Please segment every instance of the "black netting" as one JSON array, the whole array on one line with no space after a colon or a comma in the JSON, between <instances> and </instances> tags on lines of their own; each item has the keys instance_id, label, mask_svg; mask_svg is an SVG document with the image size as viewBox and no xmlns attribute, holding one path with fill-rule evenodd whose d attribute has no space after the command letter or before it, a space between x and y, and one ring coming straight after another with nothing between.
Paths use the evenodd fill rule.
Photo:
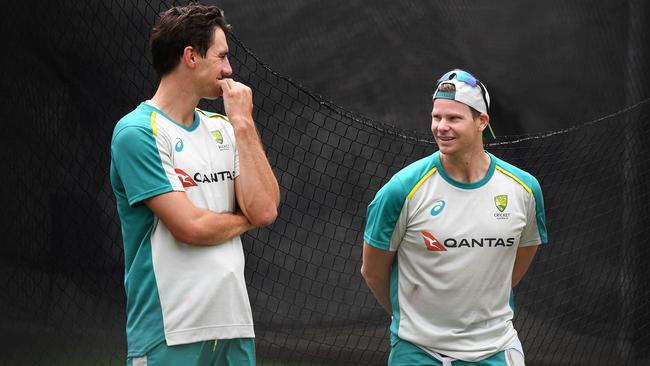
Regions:
<instances>
[{"instance_id":1,"label":"black netting","mask_svg":"<svg viewBox=\"0 0 650 366\"><path fill-rule=\"evenodd\" d=\"M108 177L110 136L116 120L154 92L156 80L147 58L146 38L158 12L167 6L156 1L67 1L52 4L14 4L0 25L7 52L0 65L2 94L0 105L4 125L0 153L7 167L1 196L3 201L0 255L0 313L5 315L0 325L0 365L108 365L125 363L123 260L119 223ZM246 275L256 325L258 362L267 365L378 365L387 362L389 321L359 275L365 210L377 190L400 168L436 150L430 137L380 124L342 109L270 70L233 35L230 51L236 78L254 88L255 118L283 195L279 217L273 226L247 233L243 238L247 256ZM640 73L647 70L645 53L630 50L623 98L629 107L596 120L551 133L502 137L489 147L494 154L536 175L544 191L550 244L540 252L525 280L516 291L517 309L515 323L525 347L528 365L643 365L650 360L650 272L646 267L650 257L646 183L650 177L650 101ZM648 42L647 33L638 32L633 44ZM223 110L218 102L201 105L210 110Z\"/></svg>"}]
</instances>

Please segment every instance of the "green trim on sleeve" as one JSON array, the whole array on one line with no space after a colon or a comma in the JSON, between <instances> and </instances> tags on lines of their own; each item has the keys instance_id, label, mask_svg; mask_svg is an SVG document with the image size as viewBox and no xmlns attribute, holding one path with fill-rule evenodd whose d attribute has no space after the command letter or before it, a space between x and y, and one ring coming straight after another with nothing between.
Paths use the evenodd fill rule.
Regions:
<instances>
[{"instance_id":1,"label":"green trim on sleeve","mask_svg":"<svg viewBox=\"0 0 650 366\"><path fill-rule=\"evenodd\" d=\"M370 245L378 249L385 250L390 250L391 244L391 239L397 222L409 194L418 183L434 166L434 154L411 164L396 174L378 191L370 205L368 207L366 221L366 227L364 231L364 240Z\"/></svg>"},{"instance_id":2,"label":"green trim on sleeve","mask_svg":"<svg viewBox=\"0 0 650 366\"><path fill-rule=\"evenodd\" d=\"M535 201L536 218L537 226L542 245L548 243L544 205L544 201L541 187L537 179L533 175L506 162L489 154L492 157L493 161L496 160L498 165L503 169L518 179L520 184L522 183L529 188L532 192L533 197ZM522 190L526 188L522 186Z\"/></svg>"},{"instance_id":3,"label":"green trim on sleeve","mask_svg":"<svg viewBox=\"0 0 650 366\"><path fill-rule=\"evenodd\" d=\"M153 112L147 108L138 108L119 122L116 126L111 145L111 178L114 190L123 193L131 206L135 206L148 198L164 193L172 191L173 188L163 166L153 129L148 116Z\"/></svg>"}]
</instances>

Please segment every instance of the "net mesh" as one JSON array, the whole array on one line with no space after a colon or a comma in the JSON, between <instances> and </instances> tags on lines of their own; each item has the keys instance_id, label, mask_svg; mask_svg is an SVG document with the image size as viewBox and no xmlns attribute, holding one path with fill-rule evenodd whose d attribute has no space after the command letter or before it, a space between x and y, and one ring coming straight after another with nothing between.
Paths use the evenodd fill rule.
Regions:
<instances>
[{"instance_id":1,"label":"net mesh","mask_svg":"<svg viewBox=\"0 0 650 366\"><path fill-rule=\"evenodd\" d=\"M8 48L31 45L39 50L37 58L28 53L3 58L1 113L6 122L0 149L9 183L3 186L2 234L6 244L0 247L0 312L6 316L0 324L0 363L9 365L58 364L123 364L125 355L123 261L119 222L108 177L110 136L116 120L154 92L156 80L147 58L146 37L158 12L170 5L153 1L68 1L42 5L40 13L55 15L34 21L29 5L16 3L0 26ZM263 364L292 365L376 365L387 363L389 320L359 276L365 211L377 190L399 169L435 151L431 136L394 128L346 111L271 70L232 35L230 53L237 79L254 88L256 122L283 195L279 216L274 225L247 233L243 238L246 255L246 277L255 320L258 361ZM519 331L529 365L644 365L650 355L650 276L644 267L650 258L646 206L650 200L644 183L650 178L650 101L640 98L644 86L632 83L627 92L630 107L573 128L547 133L503 137L488 147L492 153L537 176L544 191L550 245L541 250L516 295L515 326ZM200 105L209 110L222 111L219 102Z\"/></svg>"}]
</instances>

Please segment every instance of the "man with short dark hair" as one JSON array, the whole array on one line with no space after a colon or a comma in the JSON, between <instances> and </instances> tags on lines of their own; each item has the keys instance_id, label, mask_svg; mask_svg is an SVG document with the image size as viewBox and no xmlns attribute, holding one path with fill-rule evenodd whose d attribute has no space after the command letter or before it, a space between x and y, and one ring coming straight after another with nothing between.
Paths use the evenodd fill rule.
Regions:
<instances>
[{"instance_id":1,"label":"man with short dark hair","mask_svg":"<svg viewBox=\"0 0 650 366\"><path fill-rule=\"evenodd\" d=\"M155 95L120 120L115 127L111 147L111 181L121 222L125 259L125 286L127 298L128 365L255 365L255 348L252 315L244 277L244 256L240 235L253 228L269 225L275 220L279 201L279 188L263 149L252 115L252 93L250 88L230 78L232 70L228 60L227 34L230 28L219 8L195 3L184 7L174 7L162 13L151 35L152 62L161 80ZM226 116L196 109L201 98L213 99L223 97Z\"/></svg>"},{"instance_id":2,"label":"man with short dark hair","mask_svg":"<svg viewBox=\"0 0 650 366\"><path fill-rule=\"evenodd\" d=\"M540 185L533 176L505 162L484 150L483 134L493 137L488 111L490 99L485 86L469 73L461 70L451 70L438 80L433 100L431 129L439 151L404 168L378 191L368 210L364 239L362 274L378 301L392 317L390 365L459 366L463 365L502 366L524 365L523 351L512 322L513 310L510 306L511 290L521 279L529 267L539 245L547 242L543 200Z\"/></svg>"}]
</instances>

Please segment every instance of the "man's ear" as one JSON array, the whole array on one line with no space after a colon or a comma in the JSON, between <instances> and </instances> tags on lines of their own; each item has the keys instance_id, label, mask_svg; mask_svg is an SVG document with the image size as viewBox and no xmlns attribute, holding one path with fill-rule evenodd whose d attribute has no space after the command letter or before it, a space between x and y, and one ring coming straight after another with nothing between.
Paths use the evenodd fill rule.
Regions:
<instances>
[{"instance_id":1,"label":"man's ear","mask_svg":"<svg viewBox=\"0 0 650 366\"><path fill-rule=\"evenodd\" d=\"M195 50L192 46L188 46L184 48L183 53L181 57L181 62L185 64L188 68L194 68L196 63L196 60L197 56Z\"/></svg>"},{"instance_id":2,"label":"man's ear","mask_svg":"<svg viewBox=\"0 0 650 366\"><path fill-rule=\"evenodd\" d=\"M488 114L481 112L481 113L478 118L479 120L479 131L482 132L486 129L489 123L489 119L490 119Z\"/></svg>"}]
</instances>

